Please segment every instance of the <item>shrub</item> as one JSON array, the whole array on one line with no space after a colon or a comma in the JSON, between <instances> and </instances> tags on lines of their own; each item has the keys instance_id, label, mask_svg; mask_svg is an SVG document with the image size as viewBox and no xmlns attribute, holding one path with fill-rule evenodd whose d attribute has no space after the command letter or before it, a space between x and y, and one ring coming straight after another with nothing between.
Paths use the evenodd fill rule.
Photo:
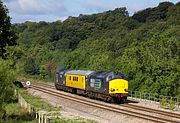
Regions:
<instances>
[{"instance_id":1,"label":"shrub","mask_svg":"<svg viewBox=\"0 0 180 123\"><path fill-rule=\"evenodd\" d=\"M0 93L1 91L0 96L0 120L5 114L5 110L3 109L3 105L8 102L10 102L13 96L14 92L13 85L12 83L14 79L14 73L10 68L9 61L5 61L0 59Z\"/></svg>"}]
</instances>

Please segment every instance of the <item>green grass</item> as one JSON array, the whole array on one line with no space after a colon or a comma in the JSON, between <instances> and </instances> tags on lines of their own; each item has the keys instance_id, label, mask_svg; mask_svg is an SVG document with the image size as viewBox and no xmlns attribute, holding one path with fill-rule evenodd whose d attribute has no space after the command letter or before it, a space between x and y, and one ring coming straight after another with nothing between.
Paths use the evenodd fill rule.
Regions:
<instances>
[{"instance_id":1,"label":"green grass","mask_svg":"<svg viewBox=\"0 0 180 123\"><path fill-rule=\"evenodd\" d=\"M3 119L0 119L0 123L37 123L37 120L33 118L30 114L20 107L20 106L17 102L15 103L10 103L5 105L6 115L7 116Z\"/></svg>"},{"instance_id":2,"label":"green grass","mask_svg":"<svg viewBox=\"0 0 180 123\"><path fill-rule=\"evenodd\" d=\"M32 96L29 94L24 90L20 90L20 92L23 98L30 104L34 107L38 109L44 110L47 111L60 111L58 110L60 109L56 108L48 103L47 103L41 99L37 97L33 96Z\"/></svg>"},{"instance_id":3,"label":"green grass","mask_svg":"<svg viewBox=\"0 0 180 123\"><path fill-rule=\"evenodd\" d=\"M53 123L97 123L95 121L91 120L89 120L82 118L77 117L77 118L70 119L66 118L58 118L54 120L50 121Z\"/></svg>"},{"instance_id":4,"label":"green grass","mask_svg":"<svg viewBox=\"0 0 180 123\"><path fill-rule=\"evenodd\" d=\"M37 97L32 96L29 94L24 90L19 90L19 91L24 99L30 104L39 109L42 109L46 111L60 111L60 109L55 107L54 107L48 103ZM77 118L70 119L68 118L58 118L52 121L52 123L96 123L95 121L82 118L77 117ZM52 115L54 116L58 114L56 114L56 113Z\"/></svg>"}]
</instances>

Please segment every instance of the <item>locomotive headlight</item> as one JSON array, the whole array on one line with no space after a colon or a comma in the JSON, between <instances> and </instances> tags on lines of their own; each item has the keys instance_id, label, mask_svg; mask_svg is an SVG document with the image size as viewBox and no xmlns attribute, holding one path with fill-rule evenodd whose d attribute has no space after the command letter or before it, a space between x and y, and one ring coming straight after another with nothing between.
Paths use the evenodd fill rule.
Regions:
<instances>
[{"instance_id":1,"label":"locomotive headlight","mask_svg":"<svg viewBox=\"0 0 180 123\"><path fill-rule=\"evenodd\" d=\"M124 89L125 92L128 92L128 89Z\"/></svg>"},{"instance_id":2,"label":"locomotive headlight","mask_svg":"<svg viewBox=\"0 0 180 123\"><path fill-rule=\"evenodd\" d=\"M113 92L116 90L112 88L111 87L110 91Z\"/></svg>"}]
</instances>

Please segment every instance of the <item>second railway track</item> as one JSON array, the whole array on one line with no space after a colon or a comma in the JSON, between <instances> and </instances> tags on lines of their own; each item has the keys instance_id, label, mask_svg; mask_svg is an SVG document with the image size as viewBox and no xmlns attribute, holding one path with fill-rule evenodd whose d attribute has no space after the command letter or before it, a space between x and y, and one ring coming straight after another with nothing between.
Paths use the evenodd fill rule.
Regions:
<instances>
[{"instance_id":1,"label":"second railway track","mask_svg":"<svg viewBox=\"0 0 180 123\"><path fill-rule=\"evenodd\" d=\"M123 104L119 106L120 105L111 104L113 105L106 103L98 102L85 98L75 96L77 97L75 97L71 95L63 93L54 89L56 88L52 85L38 83L34 83L30 86L34 89L54 96L63 98L74 101L78 103L80 103L103 109L106 110L131 116L147 120L155 122L165 123L169 122L170 123L180 123L180 115L175 113L165 111L154 109L149 108L135 105L129 104ZM131 110L128 110L120 107L123 107L130 109ZM118 105L119 107L117 107Z\"/></svg>"}]
</instances>

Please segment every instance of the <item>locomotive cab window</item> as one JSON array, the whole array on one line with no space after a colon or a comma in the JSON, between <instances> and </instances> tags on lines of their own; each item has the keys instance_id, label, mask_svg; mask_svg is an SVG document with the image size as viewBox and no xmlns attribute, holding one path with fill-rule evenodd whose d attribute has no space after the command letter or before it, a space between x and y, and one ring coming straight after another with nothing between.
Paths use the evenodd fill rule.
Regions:
<instances>
[{"instance_id":1,"label":"locomotive cab window","mask_svg":"<svg viewBox=\"0 0 180 123\"><path fill-rule=\"evenodd\" d=\"M122 79L126 79L124 75L125 74L119 73L118 72L117 76Z\"/></svg>"},{"instance_id":2,"label":"locomotive cab window","mask_svg":"<svg viewBox=\"0 0 180 123\"><path fill-rule=\"evenodd\" d=\"M71 80L71 76L69 76L69 80Z\"/></svg>"},{"instance_id":3,"label":"locomotive cab window","mask_svg":"<svg viewBox=\"0 0 180 123\"><path fill-rule=\"evenodd\" d=\"M107 75L106 80L107 82L113 79L114 77L114 75L112 74L108 76Z\"/></svg>"}]
</instances>

